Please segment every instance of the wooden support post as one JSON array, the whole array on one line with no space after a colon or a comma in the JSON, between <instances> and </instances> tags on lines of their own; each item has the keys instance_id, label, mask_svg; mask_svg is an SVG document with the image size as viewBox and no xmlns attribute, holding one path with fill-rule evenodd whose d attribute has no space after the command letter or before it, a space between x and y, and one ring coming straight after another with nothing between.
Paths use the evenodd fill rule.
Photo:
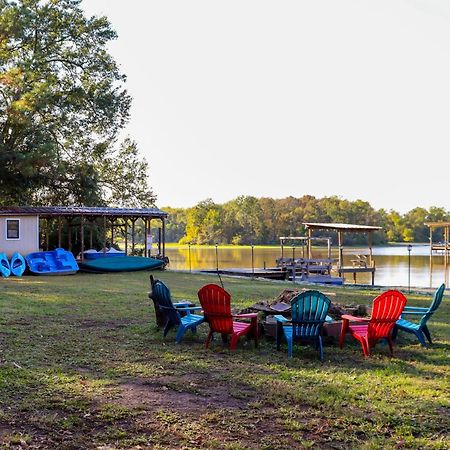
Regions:
<instances>
[{"instance_id":1,"label":"wooden support post","mask_svg":"<svg viewBox=\"0 0 450 450\"><path fill-rule=\"evenodd\" d=\"M308 259L312 259L312 241L311 239L312 235L312 231L309 227L308 229Z\"/></svg>"},{"instance_id":2,"label":"wooden support post","mask_svg":"<svg viewBox=\"0 0 450 450\"><path fill-rule=\"evenodd\" d=\"M68 220L67 218L68 226L68 250L71 251L72 251L72 220L70 217Z\"/></svg>"},{"instance_id":3,"label":"wooden support post","mask_svg":"<svg viewBox=\"0 0 450 450\"><path fill-rule=\"evenodd\" d=\"M329 237L327 240L328 255L328 259L331 259L331 241Z\"/></svg>"},{"instance_id":4,"label":"wooden support post","mask_svg":"<svg viewBox=\"0 0 450 450\"><path fill-rule=\"evenodd\" d=\"M90 224L89 233L89 237L90 249L94 248L93 247L93 230L94 222L91 221Z\"/></svg>"},{"instance_id":5,"label":"wooden support post","mask_svg":"<svg viewBox=\"0 0 450 450\"><path fill-rule=\"evenodd\" d=\"M124 218L124 222L125 238L125 254L127 257L128 253L128 219L126 218Z\"/></svg>"},{"instance_id":6,"label":"wooden support post","mask_svg":"<svg viewBox=\"0 0 450 450\"><path fill-rule=\"evenodd\" d=\"M147 220L146 218L142 218L142 219L144 226L144 257L147 257L147 249L148 245L147 244Z\"/></svg>"},{"instance_id":7,"label":"wooden support post","mask_svg":"<svg viewBox=\"0 0 450 450\"><path fill-rule=\"evenodd\" d=\"M81 249L81 261L84 261L84 216L82 215L80 219L80 231Z\"/></svg>"},{"instance_id":8,"label":"wooden support post","mask_svg":"<svg viewBox=\"0 0 450 450\"><path fill-rule=\"evenodd\" d=\"M132 230L132 234L131 238L132 240L131 247L131 251L132 255L134 255L135 245L135 223L136 219L135 218L131 218Z\"/></svg>"},{"instance_id":9,"label":"wooden support post","mask_svg":"<svg viewBox=\"0 0 450 450\"><path fill-rule=\"evenodd\" d=\"M165 218L163 218L162 221L162 255L164 259L165 257Z\"/></svg>"},{"instance_id":10,"label":"wooden support post","mask_svg":"<svg viewBox=\"0 0 450 450\"><path fill-rule=\"evenodd\" d=\"M161 256L161 228L158 228L158 256Z\"/></svg>"},{"instance_id":11,"label":"wooden support post","mask_svg":"<svg viewBox=\"0 0 450 450\"><path fill-rule=\"evenodd\" d=\"M111 241L110 245L111 249L113 247L114 239L114 229L115 217L112 217L110 220L111 224L110 229L111 227Z\"/></svg>"},{"instance_id":12,"label":"wooden support post","mask_svg":"<svg viewBox=\"0 0 450 450\"><path fill-rule=\"evenodd\" d=\"M343 233L342 231L338 231L338 249L339 247L338 265L340 268L343 267Z\"/></svg>"},{"instance_id":13,"label":"wooden support post","mask_svg":"<svg viewBox=\"0 0 450 450\"><path fill-rule=\"evenodd\" d=\"M58 216L58 248L61 248L62 244L62 220L61 216Z\"/></svg>"},{"instance_id":14,"label":"wooden support post","mask_svg":"<svg viewBox=\"0 0 450 450\"><path fill-rule=\"evenodd\" d=\"M46 242L45 247L46 245L46 251L50 250L49 249L49 218L46 218L46 230L45 235L46 233L46 239L45 237Z\"/></svg>"},{"instance_id":15,"label":"wooden support post","mask_svg":"<svg viewBox=\"0 0 450 450\"><path fill-rule=\"evenodd\" d=\"M371 268L372 266L372 260L373 252L372 254L373 238L373 232L371 231L369 231L368 239L369 251L369 264Z\"/></svg>"},{"instance_id":16,"label":"wooden support post","mask_svg":"<svg viewBox=\"0 0 450 450\"><path fill-rule=\"evenodd\" d=\"M103 216L103 249L103 253L106 253L106 216Z\"/></svg>"}]
</instances>

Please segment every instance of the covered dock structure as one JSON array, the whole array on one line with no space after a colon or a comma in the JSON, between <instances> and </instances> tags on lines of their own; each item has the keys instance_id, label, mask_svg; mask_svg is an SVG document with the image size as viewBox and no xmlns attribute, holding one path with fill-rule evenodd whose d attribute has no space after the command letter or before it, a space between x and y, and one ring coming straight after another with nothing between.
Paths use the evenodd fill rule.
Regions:
<instances>
[{"instance_id":1,"label":"covered dock structure","mask_svg":"<svg viewBox=\"0 0 450 450\"><path fill-rule=\"evenodd\" d=\"M311 245L311 238L314 230L329 230L337 232L338 238L338 263L337 270L340 277L346 273L352 273L355 283L356 281L356 273L370 273L371 277L372 285L374 285L375 270L376 270L372 252L373 242L373 233L382 229L380 227L374 226L339 223L316 223L306 222L302 224L306 227L308 234L308 245ZM369 256L367 262L355 263L351 266L344 266L343 250L344 246L344 233L368 233L368 240ZM309 248L308 253L312 252Z\"/></svg>"},{"instance_id":2,"label":"covered dock structure","mask_svg":"<svg viewBox=\"0 0 450 450\"><path fill-rule=\"evenodd\" d=\"M50 249L50 228L56 229L57 241L57 246L72 251L75 239L83 260L85 249L93 247L93 238L95 230L100 232L104 250L108 241L112 246L119 235L123 236L126 255L130 251L134 254L136 243L136 222L140 220L143 224L143 254L147 257L152 243L152 221L157 220L156 227L158 231L156 237L157 253L154 257L165 259L165 224L168 213L156 208L125 208L103 207L53 206L13 206L9 207L0 207L0 248L7 253L18 251L25 254L37 251ZM65 238L63 243L63 233Z\"/></svg>"}]
</instances>

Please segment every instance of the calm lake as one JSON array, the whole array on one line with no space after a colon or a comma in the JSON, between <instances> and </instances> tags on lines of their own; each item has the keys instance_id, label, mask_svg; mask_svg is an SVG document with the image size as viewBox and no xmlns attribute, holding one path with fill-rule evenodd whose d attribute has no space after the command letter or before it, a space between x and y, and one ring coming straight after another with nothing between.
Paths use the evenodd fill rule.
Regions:
<instances>
[{"instance_id":1,"label":"calm lake","mask_svg":"<svg viewBox=\"0 0 450 450\"><path fill-rule=\"evenodd\" d=\"M177 270L188 270L215 269L217 263L219 268L252 268L252 254L251 247L226 247L217 249L217 261L216 257L216 249L212 247L191 247L190 252L187 246L167 247L166 254L170 260L169 268ZM408 286L408 253L406 245L399 246L373 247L373 257L376 267L375 284L383 286ZM415 244L412 249L410 260L410 285L418 287L436 287L448 280L448 267L445 271L443 255L433 255L433 270L430 278L430 261L428 245ZM253 251L255 268L276 267L276 259L281 256L281 247L259 247L255 246ZM368 254L368 248L344 248L344 265L351 265L350 259L355 259L356 254ZM313 248L313 258L327 258L326 248ZM370 284L370 274L357 274L357 283L364 284ZM292 257L292 247L284 247L284 257ZM353 283L353 274L348 274L345 280L346 283ZM300 248L295 248L295 258L302 257ZM337 259L337 248L332 248L332 257Z\"/></svg>"}]
</instances>

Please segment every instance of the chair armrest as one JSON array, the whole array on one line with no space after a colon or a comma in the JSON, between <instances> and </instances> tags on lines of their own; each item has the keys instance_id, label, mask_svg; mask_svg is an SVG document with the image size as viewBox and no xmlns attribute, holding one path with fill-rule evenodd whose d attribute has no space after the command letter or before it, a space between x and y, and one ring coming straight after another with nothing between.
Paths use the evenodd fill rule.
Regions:
<instances>
[{"instance_id":1,"label":"chair armrest","mask_svg":"<svg viewBox=\"0 0 450 450\"><path fill-rule=\"evenodd\" d=\"M256 313L248 313L244 314L232 315L233 317L238 318L253 318L257 317L258 314Z\"/></svg>"},{"instance_id":2,"label":"chair armrest","mask_svg":"<svg viewBox=\"0 0 450 450\"><path fill-rule=\"evenodd\" d=\"M177 302L173 302L173 306L176 308L188 306L192 305L192 306L196 305L192 302L188 301L181 301Z\"/></svg>"},{"instance_id":3,"label":"chair armrest","mask_svg":"<svg viewBox=\"0 0 450 450\"><path fill-rule=\"evenodd\" d=\"M363 318L350 315L342 315L341 319L343 320L354 321L363 322L367 322L371 319L367 318Z\"/></svg>"},{"instance_id":4,"label":"chair armrest","mask_svg":"<svg viewBox=\"0 0 450 450\"><path fill-rule=\"evenodd\" d=\"M403 312L417 311L420 312L428 312L429 308L421 307L417 307L405 306Z\"/></svg>"},{"instance_id":5,"label":"chair armrest","mask_svg":"<svg viewBox=\"0 0 450 450\"><path fill-rule=\"evenodd\" d=\"M191 307L187 306L185 307L177 307L176 310L179 311L185 311L190 310L188 311L198 310L202 310L202 307L198 306L199 307Z\"/></svg>"},{"instance_id":6,"label":"chair armrest","mask_svg":"<svg viewBox=\"0 0 450 450\"><path fill-rule=\"evenodd\" d=\"M281 315L276 315L272 317L278 322L281 323L287 323L291 322L290 320L285 317Z\"/></svg>"},{"instance_id":7,"label":"chair armrest","mask_svg":"<svg viewBox=\"0 0 450 450\"><path fill-rule=\"evenodd\" d=\"M418 315L422 316L428 311L403 311L401 314L401 316L406 315Z\"/></svg>"}]
</instances>

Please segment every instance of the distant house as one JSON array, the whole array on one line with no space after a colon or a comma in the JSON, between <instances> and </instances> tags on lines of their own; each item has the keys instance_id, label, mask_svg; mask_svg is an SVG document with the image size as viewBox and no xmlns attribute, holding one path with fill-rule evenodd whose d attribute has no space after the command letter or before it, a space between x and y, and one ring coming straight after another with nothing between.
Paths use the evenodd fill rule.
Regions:
<instances>
[{"instance_id":1,"label":"distant house","mask_svg":"<svg viewBox=\"0 0 450 450\"><path fill-rule=\"evenodd\" d=\"M141 220L144 225L144 255L147 255L147 246L151 239L152 220L156 219L158 223L157 250L158 256L165 257L165 221L167 213L157 208L120 208L98 207L0 207L0 252L4 252L9 258L16 251L24 255L41 250L48 250L49 244L49 224L53 223L58 235L58 246L72 251L72 240L74 235L82 254L85 249L92 247L92 231L94 227L103 229L104 242L106 246L106 235L108 231L111 245L119 232L125 236L125 251L129 248L127 236L131 235L130 242L133 251L135 243L135 222ZM63 242L63 227L71 231L65 233L67 241Z\"/></svg>"}]
</instances>

